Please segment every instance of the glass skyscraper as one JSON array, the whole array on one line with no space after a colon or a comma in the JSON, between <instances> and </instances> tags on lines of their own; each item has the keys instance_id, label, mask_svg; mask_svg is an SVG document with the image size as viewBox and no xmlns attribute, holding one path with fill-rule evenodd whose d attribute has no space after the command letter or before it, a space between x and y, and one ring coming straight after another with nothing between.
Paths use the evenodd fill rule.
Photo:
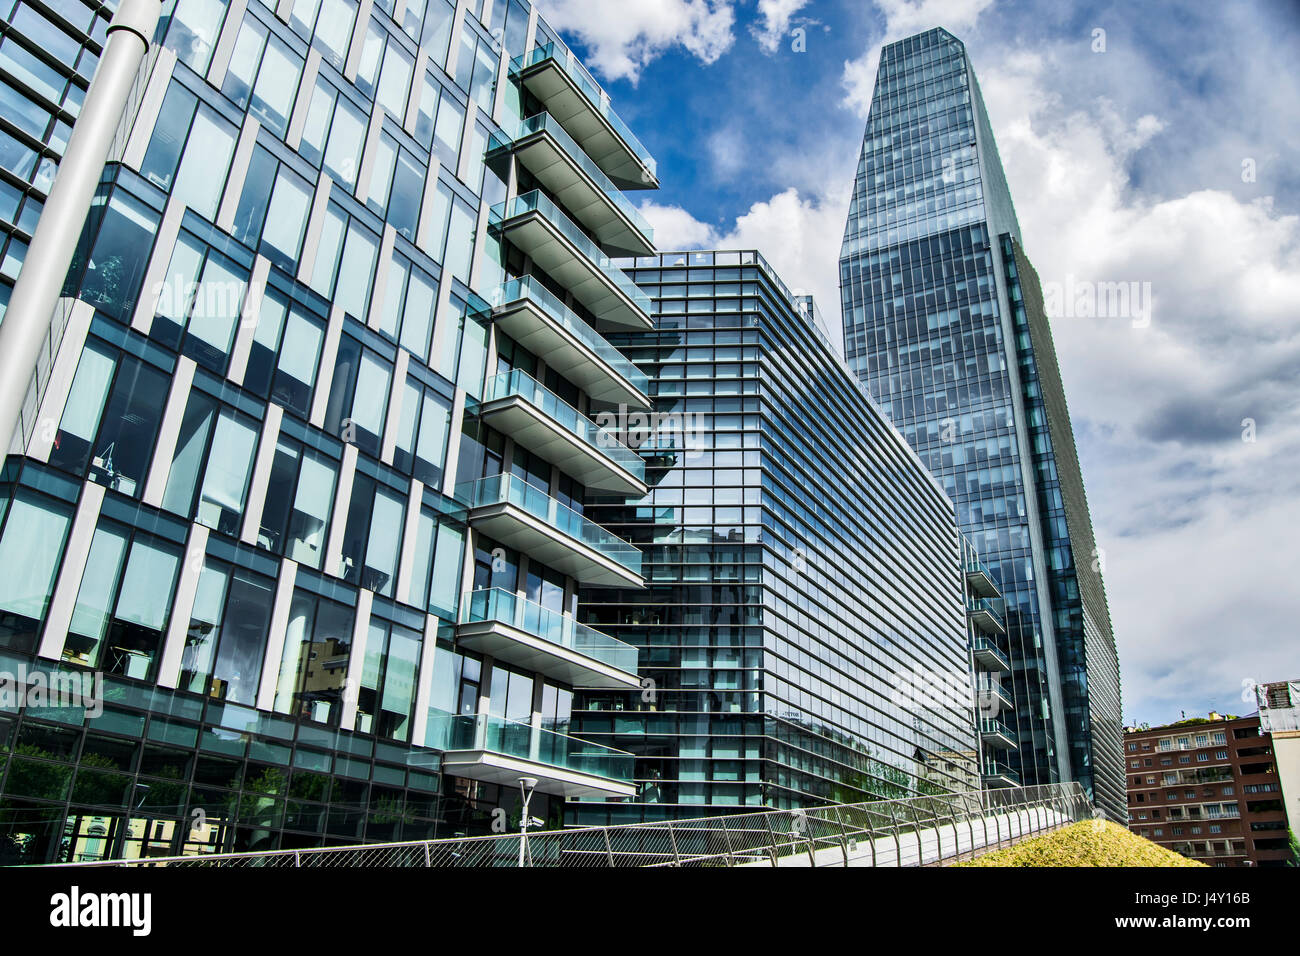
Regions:
<instances>
[{"instance_id":1,"label":"glass skyscraper","mask_svg":"<svg viewBox=\"0 0 1300 956\"><path fill-rule=\"evenodd\" d=\"M958 523L998 580L1006 601L1005 634L993 639L1011 662L1016 709L1010 720L1016 748L1007 755L1024 784L1079 779L1113 820L1125 819L1118 660L1084 490L1041 291L1023 251L1020 231L977 81L963 44L945 30L936 29L887 45L882 51L841 253L840 272L845 352L848 363L956 502Z\"/></svg>"},{"instance_id":2,"label":"glass skyscraper","mask_svg":"<svg viewBox=\"0 0 1300 956\"><path fill-rule=\"evenodd\" d=\"M609 257L653 253L651 231L622 190L657 187L655 162L571 52L524 0L170 0L140 71L85 225L0 483L0 669L8 680L0 708L0 862L34 862L315 846L517 829L522 777L536 781L530 814L558 826L564 799L633 796L631 755L569 735L574 688L639 688L637 649L576 620L580 587L642 585L641 552L585 515L589 492L614 500L645 494L645 462L591 420L599 407L647 407L648 379L605 339L610 330L649 330L649 300ZM0 38L0 305L8 303L104 42L115 4L89 0L5 0ZM9 311L3 322L44 321Z\"/></svg>"},{"instance_id":3,"label":"glass skyscraper","mask_svg":"<svg viewBox=\"0 0 1300 956\"><path fill-rule=\"evenodd\" d=\"M634 752L639 796L629 801L572 804L570 823L616 823L725 813L748 807L804 807L974 788L978 784L960 546L952 503L847 369L824 334L810 296L793 295L758 252L721 250L638 257L627 268L653 303L656 330L614 339L651 378L654 418L627 421L629 439L646 457L648 494L630 502L593 498L587 512L641 548L648 588L584 590L579 607L586 622L640 649L644 686L639 692L583 691L575 708L575 733Z\"/></svg>"}]
</instances>

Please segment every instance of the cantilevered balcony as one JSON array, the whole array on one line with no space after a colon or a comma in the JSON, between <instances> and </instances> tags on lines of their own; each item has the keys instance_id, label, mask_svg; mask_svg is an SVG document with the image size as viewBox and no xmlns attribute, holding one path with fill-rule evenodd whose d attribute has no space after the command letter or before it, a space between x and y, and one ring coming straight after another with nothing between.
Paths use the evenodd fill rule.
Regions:
<instances>
[{"instance_id":1,"label":"cantilevered balcony","mask_svg":"<svg viewBox=\"0 0 1300 956\"><path fill-rule=\"evenodd\" d=\"M1020 787L1020 774L1000 761L985 759L982 766L982 782L986 788L1003 787Z\"/></svg>"},{"instance_id":2,"label":"cantilevered balcony","mask_svg":"<svg viewBox=\"0 0 1300 956\"><path fill-rule=\"evenodd\" d=\"M634 759L633 755L564 734L495 716L430 713L426 745L442 750L442 770L449 775L497 784L517 790L521 776L537 778L536 791L568 798L587 797L633 796L637 790L632 782Z\"/></svg>"},{"instance_id":3,"label":"cantilevered balcony","mask_svg":"<svg viewBox=\"0 0 1300 956\"><path fill-rule=\"evenodd\" d=\"M1002 596L988 568L979 559L968 559L965 569L966 579L973 594L987 598L994 598Z\"/></svg>"},{"instance_id":4,"label":"cantilevered balcony","mask_svg":"<svg viewBox=\"0 0 1300 956\"><path fill-rule=\"evenodd\" d=\"M559 612L544 607L503 589L480 589L466 594L462 601L456 640L459 646L538 673L576 687L626 690L639 688L637 648L590 628Z\"/></svg>"},{"instance_id":5,"label":"cantilevered balcony","mask_svg":"<svg viewBox=\"0 0 1300 956\"><path fill-rule=\"evenodd\" d=\"M604 430L521 370L515 369L492 377L486 384L479 417L496 429L514 438L518 444L551 463L589 488L638 498L646 493L644 459L620 442L610 430Z\"/></svg>"},{"instance_id":6,"label":"cantilevered balcony","mask_svg":"<svg viewBox=\"0 0 1300 956\"><path fill-rule=\"evenodd\" d=\"M611 405L625 404L631 408L648 408L648 377L532 275L507 281L489 294L492 318L499 328L564 378L581 388L596 402Z\"/></svg>"},{"instance_id":7,"label":"cantilevered balcony","mask_svg":"<svg viewBox=\"0 0 1300 956\"><path fill-rule=\"evenodd\" d=\"M977 665L989 671L1011 671L1011 666L1007 654L990 638L983 636L976 636L972 642L972 652Z\"/></svg>"},{"instance_id":8,"label":"cantilevered balcony","mask_svg":"<svg viewBox=\"0 0 1300 956\"><path fill-rule=\"evenodd\" d=\"M490 207L489 219L491 227L532 259L535 264L550 275L587 308L600 324L627 330L645 331L652 327L650 298L554 203L539 191L534 190Z\"/></svg>"},{"instance_id":9,"label":"cantilevered balcony","mask_svg":"<svg viewBox=\"0 0 1300 956\"><path fill-rule=\"evenodd\" d=\"M1003 634L1006 630L1004 619L1004 603L1002 599L996 598L977 598L970 601L968 605L968 616L976 628L988 634Z\"/></svg>"},{"instance_id":10,"label":"cantilevered balcony","mask_svg":"<svg viewBox=\"0 0 1300 956\"><path fill-rule=\"evenodd\" d=\"M513 135L494 132L489 139L487 159L490 163L502 156L514 155L572 216L594 234L602 247L628 255L648 255L654 253L653 230L643 216L601 169L572 138L555 118L545 112L522 120Z\"/></svg>"},{"instance_id":11,"label":"cantilevered balcony","mask_svg":"<svg viewBox=\"0 0 1300 956\"><path fill-rule=\"evenodd\" d=\"M549 43L512 59L509 75L528 89L607 175L623 188L637 189L658 188L657 165L653 157L611 107L609 98L572 53L554 43Z\"/></svg>"},{"instance_id":12,"label":"cantilevered balcony","mask_svg":"<svg viewBox=\"0 0 1300 956\"><path fill-rule=\"evenodd\" d=\"M998 710L1005 709L1009 711L1014 709L1014 704L1010 692L999 680L991 679L991 675L981 670L977 675L977 696L982 710L987 713L989 708L996 706Z\"/></svg>"},{"instance_id":13,"label":"cantilevered balcony","mask_svg":"<svg viewBox=\"0 0 1300 956\"><path fill-rule=\"evenodd\" d=\"M979 722L981 739L986 744L1002 750L1013 750L1018 749L1016 734L1012 729L1001 720L996 718L981 718Z\"/></svg>"},{"instance_id":14,"label":"cantilevered balcony","mask_svg":"<svg viewBox=\"0 0 1300 956\"><path fill-rule=\"evenodd\" d=\"M536 487L513 475L502 474L456 486L456 498L468 504L470 525L502 544L525 553L545 565L574 577L584 584L611 587L643 587L641 552L631 544L592 522Z\"/></svg>"}]
</instances>

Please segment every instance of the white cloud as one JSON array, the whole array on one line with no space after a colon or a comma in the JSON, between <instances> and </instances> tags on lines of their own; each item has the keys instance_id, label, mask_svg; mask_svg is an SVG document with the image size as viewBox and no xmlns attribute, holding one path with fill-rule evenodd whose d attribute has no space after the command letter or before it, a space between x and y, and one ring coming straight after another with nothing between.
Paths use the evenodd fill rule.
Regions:
<instances>
[{"instance_id":1,"label":"white cloud","mask_svg":"<svg viewBox=\"0 0 1300 956\"><path fill-rule=\"evenodd\" d=\"M943 27L961 38L963 32L973 28L981 13L991 5L994 0L876 0L875 5L886 18L883 37L870 43L863 55L844 64L842 83L846 92L844 103L859 117L865 119L869 109L881 47L904 37L936 27Z\"/></svg>"},{"instance_id":2,"label":"white cloud","mask_svg":"<svg viewBox=\"0 0 1300 956\"><path fill-rule=\"evenodd\" d=\"M1294 582L1300 574L1300 553L1292 543L1300 526L1300 403L1293 384L1300 373L1300 330L1295 319L1300 298L1300 216L1281 214L1263 188L1253 199L1236 196L1218 183L1161 197L1132 187L1129 174L1163 130L1177 136L1187 121L1172 95L1160 117L1101 97L1077 98L1078 71L1096 67L1068 48L1046 47L1034 55L994 55L976 63L1030 257L1044 282L1078 280L1150 282L1155 305L1148 329L1122 319L1057 319L1054 335L1084 468L1098 541L1107 555L1106 580L1124 678L1125 718L1156 720L1176 719L1178 710L1244 709L1237 697L1241 680L1294 677ZM1256 422L1256 441L1242 441L1244 418Z\"/></svg>"},{"instance_id":3,"label":"white cloud","mask_svg":"<svg viewBox=\"0 0 1300 956\"><path fill-rule=\"evenodd\" d=\"M641 209L655 229L656 246L663 251L698 249L755 249L761 252L792 291L810 291L827 321L833 346L840 347L837 319L839 313L838 260L851 184L841 184L842 190L809 198L790 187L765 201L756 202L729 226L719 229L696 219L680 207L643 203Z\"/></svg>"},{"instance_id":4,"label":"white cloud","mask_svg":"<svg viewBox=\"0 0 1300 956\"><path fill-rule=\"evenodd\" d=\"M762 19L761 25L757 23L751 28L761 48L770 53L774 53L789 30L793 16L807 5L808 0L758 0L758 12Z\"/></svg>"},{"instance_id":5,"label":"white cloud","mask_svg":"<svg viewBox=\"0 0 1300 956\"><path fill-rule=\"evenodd\" d=\"M666 50L679 45L706 64L711 64L729 50L734 41L734 13L731 3L720 0L637 0L633 3L612 4L609 0L544 0L540 5L543 16L554 29L576 35L588 49L586 62L608 79L627 78L635 83L642 68Z\"/></svg>"}]
</instances>

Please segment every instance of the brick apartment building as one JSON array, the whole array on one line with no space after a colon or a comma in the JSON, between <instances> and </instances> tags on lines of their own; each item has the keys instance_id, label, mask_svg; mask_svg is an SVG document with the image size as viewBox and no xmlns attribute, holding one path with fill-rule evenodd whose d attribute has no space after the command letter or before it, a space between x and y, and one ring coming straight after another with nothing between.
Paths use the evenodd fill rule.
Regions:
<instances>
[{"instance_id":1,"label":"brick apartment building","mask_svg":"<svg viewBox=\"0 0 1300 956\"><path fill-rule=\"evenodd\" d=\"M1270 736L1261 732L1259 716L1233 717L1211 713L1208 718L1195 718L1155 728L1127 728L1123 738L1128 787L1129 826L1132 831L1170 849L1213 866L1285 866L1290 857L1287 819Z\"/></svg>"}]
</instances>

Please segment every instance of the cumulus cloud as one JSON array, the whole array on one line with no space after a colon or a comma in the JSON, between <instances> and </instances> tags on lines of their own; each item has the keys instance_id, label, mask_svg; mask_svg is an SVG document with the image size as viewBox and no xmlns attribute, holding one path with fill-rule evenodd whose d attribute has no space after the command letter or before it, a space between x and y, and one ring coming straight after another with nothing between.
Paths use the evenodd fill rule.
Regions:
<instances>
[{"instance_id":1,"label":"cumulus cloud","mask_svg":"<svg viewBox=\"0 0 1300 956\"><path fill-rule=\"evenodd\" d=\"M1176 718L1180 710L1251 709L1236 700L1241 680L1293 678L1293 582L1300 573L1300 551L1292 543L1300 523L1300 335L1300 217L1282 212L1268 191L1236 193L1223 177L1199 188L1161 192L1136 187L1132 176L1148 162L1148 153L1171 137L1193 169L1198 165L1195 111L1204 108L1158 88L1125 105L1107 95L1077 96L1084 73L1104 65L1081 59L1072 46L1048 45L1033 53L990 53L975 58L1030 257L1044 282L1137 282L1149 285L1153 304L1149 326L1139 327L1125 318L1056 318L1053 330L1085 472L1124 672L1125 717L1155 721Z\"/></svg>"},{"instance_id":2,"label":"cumulus cloud","mask_svg":"<svg viewBox=\"0 0 1300 956\"><path fill-rule=\"evenodd\" d=\"M679 207L643 203L641 209L655 229L656 245L664 251L698 249L758 249L793 291L811 291L821 312L831 323L832 342L839 347L836 319L839 313L838 256L851 182L836 195L809 198L790 187L765 201L756 202L730 225L719 228L699 221Z\"/></svg>"},{"instance_id":3,"label":"cumulus cloud","mask_svg":"<svg viewBox=\"0 0 1300 956\"><path fill-rule=\"evenodd\" d=\"M758 0L758 11L762 22L754 24L751 29L761 48L770 53L775 53L782 39L790 29L793 16L807 5L808 0Z\"/></svg>"},{"instance_id":4,"label":"cumulus cloud","mask_svg":"<svg viewBox=\"0 0 1300 956\"><path fill-rule=\"evenodd\" d=\"M679 45L707 65L713 63L730 49L734 41L733 29L735 17L731 3L720 0L642 0L614 5L607 0L544 0L539 6L544 17L553 28L579 38L587 50L586 62L609 80L627 78L635 83L645 65L667 50Z\"/></svg>"}]
</instances>

